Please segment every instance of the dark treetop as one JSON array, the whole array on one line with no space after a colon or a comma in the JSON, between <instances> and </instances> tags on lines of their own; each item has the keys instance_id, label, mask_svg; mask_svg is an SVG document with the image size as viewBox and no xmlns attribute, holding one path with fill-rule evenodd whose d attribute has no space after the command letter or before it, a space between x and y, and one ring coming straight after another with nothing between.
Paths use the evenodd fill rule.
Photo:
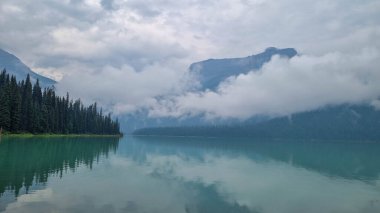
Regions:
<instances>
[{"instance_id":1,"label":"dark treetop","mask_svg":"<svg viewBox=\"0 0 380 213\"><path fill-rule=\"evenodd\" d=\"M22 82L17 82L16 77L8 75L4 69L0 75L0 128L8 132L15 133L23 132L34 133L76 134L120 134L119 122L111 119L111 114L103 115L102 110L98 111L96 103L86 107L78 100L74 101L69 99L69 94L65 97L56 96L54 88L41 88L38 79L34 85L32 85L29 74Z\"/></svg>"}]
</instances>

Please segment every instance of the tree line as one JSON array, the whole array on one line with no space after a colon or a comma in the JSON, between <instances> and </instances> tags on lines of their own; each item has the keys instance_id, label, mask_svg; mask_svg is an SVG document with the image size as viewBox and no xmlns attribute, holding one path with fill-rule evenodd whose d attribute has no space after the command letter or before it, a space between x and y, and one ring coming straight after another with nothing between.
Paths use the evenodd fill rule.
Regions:
<instances>
[{"instance_id":1,"label":"tree line","mask_svg":"<svg viewBox=\"0 0 380 213\"><path fill-rule=\"evenodd\" d=\"M205 126L179 126L155 127L139 129L133 132L134 135L161 136L189 136L212 137L243 137L261 139L306 139L356 141L373 141L380 142L380 111L374 107L368 104L360 104L356 105L346 104L335 106L328 106L323 108L305 112L296 113L290 116L286 116L262 121L255 123L246 123L227 125Z\"/></svg>"},{"instance_id":2,"label":"tree line","mask_svg":"<svg viewBox=\"0 0 380 213\"><path fill-rule=\"evenodd\" d=\"M4 68L0 75L0 128L11 133L31 133L35 134L40 133L67 134L120 134L120 129L118 120L112 120L111 114L103 115L102 109L98 110L97 104L95 103L87 107L84 106L80 99L73 101L67 92L66 97L56 96L54 88L49 87L42 89L38 79L35 84L32 84L29 73L24 81L18 82L15 76L8 74Z\"/></svg>"}]
</instances>

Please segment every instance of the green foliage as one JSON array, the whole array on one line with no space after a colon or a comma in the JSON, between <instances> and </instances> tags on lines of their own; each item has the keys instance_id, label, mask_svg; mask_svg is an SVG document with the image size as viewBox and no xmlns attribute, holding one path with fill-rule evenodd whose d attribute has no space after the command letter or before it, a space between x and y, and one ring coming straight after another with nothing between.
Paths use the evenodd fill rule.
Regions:
<instances>
[{"instance_id":1,"label":"green foliage","mask_svg":"<svg viewBox=\"0 0 380 213\"><path fill-rule=\"evenodd\" d=\"M72 134L120 134L120 130L118 121L113 121L110 114L104 116L102 110L98 111L96 103L86 107L78 100L74 101L69 99L69 94L65 97L56 96L54 88L45 88L42 90L38 81L32 86L29 74L24 82L17 83L16 77L8 75L4 69L0 75L0 128L12 133L23 132L35 133Z\"/></svg>"},{"instance_id":2,"label":"green foliage","mask_svg":"<svg viewBox=\"0 0 380 213\"><path fill-rule=\"evenodd\" d=\"M10 111L11 107L10 102L10 88L9 81L10 83L9 77L10 76L6 75L5 70L1 73L0 78L0 128L2 127L6 130L8 130L10 127Z\"/></svg>"},{"instance_id":3,"label":"green foliage","mask_svg":"<svg viewBox=\"0 0 380 213\"><path fill-rule=\"evenodd\" d=\"M297 113L291 116L276 118L252 124L248 123L243 123L239 125L199 126L190 126L147 128L137 130L132 134L137 135L172 136L189 136L212 137L247 137L251 138L298 139L312 139L335 140L363 140L380 141L380 111L371 106L366 104L360 105L343 105L327 107L307 112Z\"/></svg>"}]
</instances>

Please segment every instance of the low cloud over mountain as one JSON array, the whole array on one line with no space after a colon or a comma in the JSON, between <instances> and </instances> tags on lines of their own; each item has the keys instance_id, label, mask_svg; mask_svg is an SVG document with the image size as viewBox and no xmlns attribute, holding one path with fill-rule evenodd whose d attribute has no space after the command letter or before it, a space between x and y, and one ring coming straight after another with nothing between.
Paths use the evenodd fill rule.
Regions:
<instances>
[{"instance_id":1,"label":"low cloud over mountain","mask_svg":"<svg viewBox=\"0 0 380 213\"><path fill-rule=\"evenodd\" d=\"M219 85L216 91L208 90L204 91L190 92L172 98L168 100L158 101L159 107L155 106L151 107L151 116L171 116L180 117L184 115L192 115L203 114L210 118L220 117L245 119L257 115L266 115L272 117L287 115L298 112L312 110L329 105L369 103L376 103L380 95L380 74L379 70L380 64L380 54L377 48L367 48L351 54L338 52L326 54L321 56L302 55L296 56L290 59L274 56L270 62L266 64L259 70L231 77Z\"/></svg>"},{"instance_id":2,"label":"low cloud over mountain","mask_svg":"<svg viewBox=\"0 0 380 213\"><path fill-rule=\"evenodd\" d=\"M341 103L371 103L378 107L379 85L380 19L380 3L375 0L353 1L340 0L336 1L286 0L280 2L272 0L231 1L227 0L217 1L212 0L200 1L185 0L180 2L162 1L129 1L115 0L111 1L91 0L62 1L56 0L47 1L5 0L0 3L0 47L18 56L35 71L62 79L57 86L58 92L65 94L68 90L73 97L83 97L89 102L96 101L114 114L131 114L143 111L152 118L202 116L208 119L232 118L243 119L260 114L274 117ZM188 70L190 63L211 58L238 58L260 53L270 46L295 48L300 54L288 59L275 56L260 69L244 70L226 79L222 78L223 83L201 88L203 81Z\"/></svg>"}]
</instances>

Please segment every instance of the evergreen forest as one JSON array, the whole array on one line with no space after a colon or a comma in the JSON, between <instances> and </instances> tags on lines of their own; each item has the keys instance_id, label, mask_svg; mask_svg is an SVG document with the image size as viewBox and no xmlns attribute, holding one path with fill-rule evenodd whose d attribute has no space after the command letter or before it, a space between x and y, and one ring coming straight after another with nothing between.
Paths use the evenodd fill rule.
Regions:
<instances>
[{"instance_id":1,"label":"evergreen forest","mask_svg":"<svg viewBox=\"0 0 380 213\"><path fill-rule=\"evenodd\" d=\"M18 82L15 76L9 75L4 68L0 75L0 129L6 132L13 133L26 133L41 134L45 133L54 134L120 134L120 129L118 120L113 120L110 113L103 116L102 109L98 110L97 104L95 103L87 107L83 105L80 99L74 101L70 99L68 92L65 98L56 95L54 87L41 88L38 80L33 85L28 74L26 79Z\"/></svg>"},{"instance_id":2,"label":"evergreen forest","mask_svg":"<svg viewBox=\"0 0 380 213\"><path fill-rule=\"evenodd\" d=\"M291 116L287 116L249 123L249 121L240 124L205 126L178 126L154 127L135 130L133 134L137 135L160 136L188 136L211 137L242 137L262 139L307 139L330 140L344 140L367 141L380 141L380 111L368 104L355 105L343 104L345 105L332 106L310 111L292 114Z\"/></svg>"}]
</instances>

